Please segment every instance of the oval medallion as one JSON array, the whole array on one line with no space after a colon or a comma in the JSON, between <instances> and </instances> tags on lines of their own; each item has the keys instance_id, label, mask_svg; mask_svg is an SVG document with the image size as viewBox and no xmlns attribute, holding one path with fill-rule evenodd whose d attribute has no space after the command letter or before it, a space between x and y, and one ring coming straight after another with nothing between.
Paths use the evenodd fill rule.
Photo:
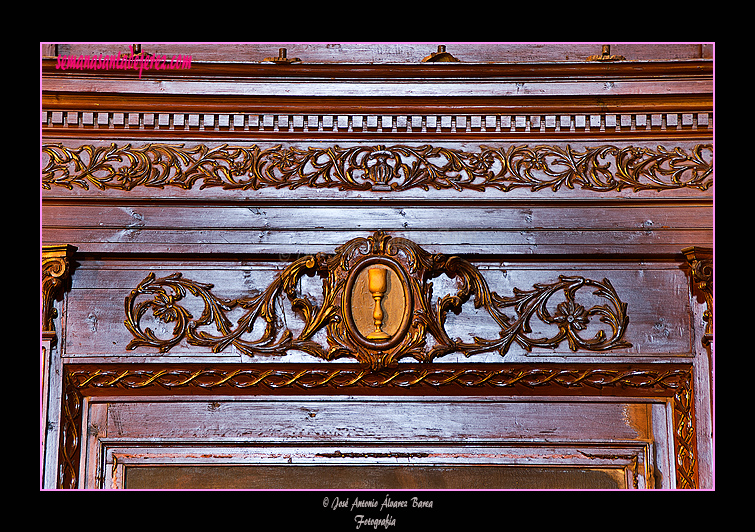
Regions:
<instances>
[{"instance_id":1,"label":"oval medallion","mask_svg":"<svg viewBox=\"0 0 755 532\"><path fill-rule=\"evenodd\" d=\"M403 338L410 323L412 308L412 300L408 278L402 266L393 259L382 256L373 256L365 259L355 265L348 278L343 294L343 306L347 327L354 339L364 346L372 349L385 350L397 345Z\"/></svg>"}]
</instances>

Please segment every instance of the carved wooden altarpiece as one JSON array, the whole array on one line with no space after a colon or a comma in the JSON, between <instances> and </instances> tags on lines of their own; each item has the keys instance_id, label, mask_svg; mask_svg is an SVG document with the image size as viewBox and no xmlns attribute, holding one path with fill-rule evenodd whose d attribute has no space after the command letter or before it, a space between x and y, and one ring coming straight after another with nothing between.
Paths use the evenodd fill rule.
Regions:
<instances>
[{"instance_id":1,"label":"carved wooden altarpiece","mask_svg":"<svg viewBox=\"0 0 755 532\"><path fill-rule=\"evenodd\" d=\"M362 467L417 466L417 471L498 466L608 472L613 487L708 489L712 486L713 336L713 62L707 45L621 46L555 45L539 48L511 45L397 46L415 62L380 62L381 52L351 44L372 61L344 62L338 54L350 45L249 45L228 48L236 59L200 45L190 69L135 72L56 68L63 56L90 53L86 45L55 45L42 60L42 417L43 489L126 488L128 472L242 466L273 475L277 466ZM120 52L116 45L100 45L96 53Z\"/></svg>"}]
</instances>

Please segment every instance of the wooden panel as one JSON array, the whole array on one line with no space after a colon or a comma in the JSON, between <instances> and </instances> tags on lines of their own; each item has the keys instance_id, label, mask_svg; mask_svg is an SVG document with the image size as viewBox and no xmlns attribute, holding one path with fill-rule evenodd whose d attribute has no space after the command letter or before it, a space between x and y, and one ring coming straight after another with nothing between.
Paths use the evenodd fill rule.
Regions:
<instances>
[{"instance_id":1,"label":"wooden panel","mask_svg":"<svg viewBox=\"0 0 755 532\"><path fill-rule=\"evenodd\" d=\"M712 213L706 205L665 206L641 208L620 205L547 207L539 205L524 205L507 208L462 206L426 207L315 206L299 207L261 206L238 207L190 205L175 209L145 205L117 206L80 206L72 210L66 205L51 204L43 210L43 241L48 242L66 242L76 245L81 253L121 253L136 251L141 253L256 254L295 255L329 251L355 237L378 230L389 231L392 235L406 237L433 251L461 254L497 255L542 253L546 254L615 253L643 255L676 254L689 245L712 246Z\"/></svg>"},{"instance_id":2,"label":"wooden panel","mask_svg":"<svg viewBox=\"0 0 755 532\"><path fill-rule=\"evenodd\" d=\"M111 403L108 408L108 425L106 431L108 440L149 441L158 438L165 441L260 442L286 441L369 442L389 442L399 438L402 442L457 441L608 441L641 440L652 436L648 404L629 404L602 402L468 402L451 398L424 401L404 398L378 401L340 400L272 401L190 401Z\"/></svg>"},{"instance_id":3,"label":"wooden panel","mask_svg":"<svg viewBox=\"0 0 755 532\"><path fill-rule=\"evenodd\" d=\"M337 489L373 490L378 489L465 490L500 489L627 489L626 474L621 468L531 467L499 466L400 466L330 466L326 467L268 466L216 466L126 467L124 487L128 489L272 489L280 490Z\"/></svg>"},{"instance_id":4,"label":"wooden panel","mask_svg":"<svg viewBox=\"0 0 755 532\"><path fill-rule=\"evenodd\" d=\"M513 206L462 206L446 205L439 207L406 206L384 207L368 204L325 207L316 204L305 207L278 206L242 207L219 205L185 205L175 209L146 204L114 206L85 204L74 209L52 203L47 205L43 213L44 224L51 227L88 229L94 233L91 241L108 240L114 229L129 229L133 232L190 229L209 231L294 231L298 229L373 231L380 229L388 231L426 231L450 229L474 231L487 230L505 231L581 229L585 231L636 230L648 231L709 229L713 223L709 205L639 205L627 206L623 204L596 205L588 203L581 205L550 206L541 204ZM111 231L100 236L94 231Z\"/></svg>"},{"instance_id":5,"label":"wooden panel","mask_svg":"<svg viewBox=\"0 0 755 532\"><path fill-rule=\"evenodd\" d=\"M445 489L546 487L600 488L640 488L669 481L667 458L651 453L647 442L668 437L664 429L656 433L654 425L663 427L664 409L653 403L553 400L542 402L503 401L491 399L437 398L428 400L403 398L353 399L225 400L221 396L215 400L111 402L107 404L107 421L96 416L97 429L89 435L88 475L90 486L135 487L322 489L406 488ZM104 465L101 474L94 471Z\"/></svg>"}]
</instances>

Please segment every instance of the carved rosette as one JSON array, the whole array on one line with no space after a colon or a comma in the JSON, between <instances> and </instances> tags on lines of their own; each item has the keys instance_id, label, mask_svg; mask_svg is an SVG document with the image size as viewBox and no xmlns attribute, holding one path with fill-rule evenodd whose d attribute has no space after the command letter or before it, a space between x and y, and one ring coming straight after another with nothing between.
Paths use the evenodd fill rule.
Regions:
<instances>
[{"instance_id":1,"label":"carved rosette","mask_svg":"<svg viewBox=\"0 0 755 532\"><path fill-rule=\"evenodd\" d=\"M356 238L337 248L334 254L305 255L289 265L258 295L233 299L222 299L211 293L214 286L185 279L179 272L159 279L150 273L125 299L125 325L134 336L127 349L147 346L166 352L182 341L219 352L232 345L239 351L251 355L282 355L292 350L302 351L322 359L354 358L373 369L391 366L404 357L425 363L455 351L467 355L496 351L503 357L514 343L528 351L534 348L555 348L565 341L572 350L600 351L631 347L624 337L628 323L627 307L608 280L596 281L579 277L560 276L555 282L535 285L531 290L514 289L513 296L502 296L492 291L475 265L459 257L428 253L408 239L392 237L381 231L365 238ZM403 303L395 319L395 329L388 339L372 339L355 324L359 308L354 294L358 279L368 268L387 268ZM497 326L499 333L494 339L472 336L470 341L450 337L446 329L447 312L462 313L464 304L473 297L475 309L483 309ZM284 326L278 312L280 296L286 296L291 306L303 318L303 327L296 333ZM141 320L150 309L157 320L173 324L172 336L160 339L149 327L142 329ZM305 275L321 277L323 290L319 303L299 291L299 280ZM456 281L457 291L435 298L432 280L444 275ZM189 295L199 298L205 307L197 319L180 302ZM587 308L579 301L578 291L588 289L605 303ZM555 331L549 336L534 336L531 320L538 320ZM595 316L603 327L589 339L581 336ZM234 324L228 317L230 311L241 308L245 314ZM256 338L252 336L257 320L262 320L266 328ZM324 329L327 334L327 346L315 340L315 334ZM557 293L560 304L550 303ZM207 331L208 326L214 326L218 334Z\"/></svg>"},{"instance_id":2,"label":"carved rosette","mask_svg":"<svg viewBox=\"0 0 755 532\"><path fill-rule=\"evenodd\" d=\"M523 188L531 190L577 188L594 192L687 189L707 190L712 184L712 144L699 144L689 151L679 148L602 145L580 149L569 146L537 145L482 146L472 151L427 145L371 145L317 147L273 146L195 145L147 144L140 146L110 144L106 146L85 145L74 148L58 143L42 145L43 160L42 187L115 189L125 191L140 187L213 188L251 190L267 188L334 188L345 190L403 191L413 189L485 190L490 188L505 191Z\"/></svg>"}]
</instances>

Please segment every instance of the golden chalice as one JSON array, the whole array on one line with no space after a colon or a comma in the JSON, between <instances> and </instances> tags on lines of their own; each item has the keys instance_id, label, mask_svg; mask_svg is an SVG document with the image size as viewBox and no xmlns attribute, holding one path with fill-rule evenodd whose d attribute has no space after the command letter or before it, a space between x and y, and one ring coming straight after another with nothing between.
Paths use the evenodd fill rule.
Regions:
<instances>
[{"instance_id":1,"label":"golden chalice","mask_svg":"<svg viewBox=\"0 0 755 532\"><path fill-rule=\"evenodd\" d=\"M366 339L375 340L384 340L390 338L390 335L381 330L383 319L383 311L381 307L381 301L387 289L387 277L386 279L387 270L383 268L370 268L368 271L368 288L373 297L375 304L373 314L373 318L376 330L368 335Z\"/></svg>"}]
</instances>

